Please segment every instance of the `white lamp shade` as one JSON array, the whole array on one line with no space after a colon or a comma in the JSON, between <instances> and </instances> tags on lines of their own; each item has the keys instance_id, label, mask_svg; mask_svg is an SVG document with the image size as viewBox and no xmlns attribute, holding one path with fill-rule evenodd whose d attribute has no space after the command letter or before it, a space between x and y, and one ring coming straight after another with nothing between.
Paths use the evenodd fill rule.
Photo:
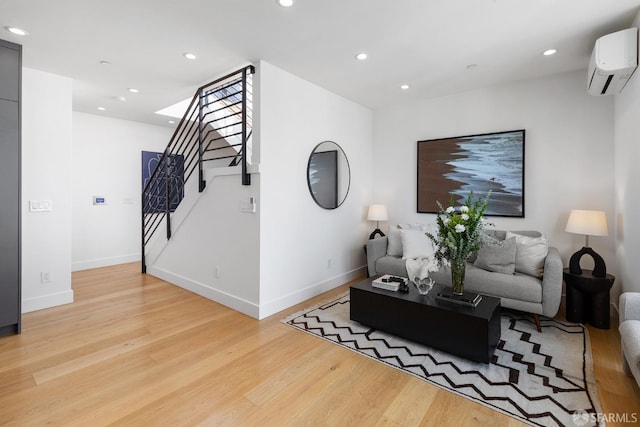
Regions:
<instances>
[{"instance_id":1,"label":"white lamp shade","mask_svg":"<svg viewBox=\"0 0 640 427\"><path fill-rule=\"evenodd\" d=\"M386 206L381 204L375 204L369 206L368 214L367 219L371 221L388 221L388 214Z\"/></svg>"},{"instance_id":2,"label":"white lamp shade","mask_svg":"<svg viewBox=\"0 0 640 427\"><path fill-rule=\"evenodd\" d=\"M607 236L608 232L605 212L601 211L583 210L571 210L565 231L570 233L581 234L589 236Z\"/></svg>"}]
</instances>

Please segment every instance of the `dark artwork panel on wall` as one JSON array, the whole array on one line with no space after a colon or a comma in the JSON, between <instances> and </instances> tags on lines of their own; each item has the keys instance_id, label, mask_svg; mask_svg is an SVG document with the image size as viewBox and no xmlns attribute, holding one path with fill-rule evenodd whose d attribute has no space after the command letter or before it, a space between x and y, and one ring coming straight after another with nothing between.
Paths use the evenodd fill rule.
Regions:
<instances>
[{"instance_id":1,"label":"dark artwork panel on wall","mask_svg":"<svg viewBox=\"0 0 640 427\"><path fill-rule=\"evenodd\" d=\"M476 196L482 197L491 190L486 216L524 217L524 155L525 129L503 132L420 141L417 144L417 213L438 213L438 200L446 209L452 194L456 205L461 205L472 190Z\"/></svg>"},{"instance_id":2,"label":"dark artwork panel on wall","mask_svg":"<svg viewBox=\"0 0 640 427\"><path fill-rule=\"evenodd\" d=\"M335 209L338 205L338 154L336 150L321 152L314 152L311 156L309 161L308 172L309 186L311 190L313 197L319 205L327 209Z\"/></svg>"},{"instance_id":3,"label":"dark artwork panel on wall","mask_svg":"<svg viewBox=\"0 0 640 427\"><path fill-rule=\"evenodd\" d=\"M153 182L150 183L152 175L161 160L163 153L142 151L142 185L144 190L146 187L146 202L143 208L145 213L162 213L166 211L167 193L167 181L169 184L169 208L170 212L174 212L184 196L184 155L170 155L168 160L153 178Z\"/></svg>"}]
</instances>

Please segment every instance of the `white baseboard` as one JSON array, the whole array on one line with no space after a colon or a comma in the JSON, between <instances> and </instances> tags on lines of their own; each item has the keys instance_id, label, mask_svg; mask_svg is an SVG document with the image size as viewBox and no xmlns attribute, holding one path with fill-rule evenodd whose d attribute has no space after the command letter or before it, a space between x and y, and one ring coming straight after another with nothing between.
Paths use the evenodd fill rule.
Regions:
<instances>
[{"instance_id":1,"label":"white baseboard","mask_svg":"<svg viewBox=\"0 0 640 427\"><path fill-rule=\"evenodd\" d=\"M321 294L335 288L359 277L365 276L367 271L367 266L363 266L342 274L341 274L323 282L317 283L295 292L272 300L260 305L259 319L263 319L299 303Z\"/></svg>"},{"instance_id":2,"label":"white baseboard","mask_svg":"<svg viewBox=\"0 0 640 427\"><path fill-rule=\"evenodd\" d=\"M66 304L73 303L74 299L74 295L73 290L68 290L66 291L30 298L23 298L22 303L22 313L26 313Z\"/></svg>"},{"instance_id":3,"label":"white baseboard","mask_svg":"<svg viewBox=\"0 0 640 427\"><path fill-rule=\"evenodd\" d=\"M260 320L335 288L359 277L366 275L367 267L363 266L300 290L285 296L280 297L263 304L256 304L185 277L154 266L147 266L147 273L187 290L224 305L249 316Z\"/></svg>"},{"instance_id":4,"label":"white baseboard","mask_svg":"<svg viewBox=\"0 0 640 427\"><path fill-rule=\"evenodd\" d=\"M122 264L141 261L141 255L138 253L136 254L125 255L113 257L101 258L90 260L76 262L72 263L72 272L78 271L109 266Z\"/></svg>"},{"instance_id":5,"label":"white baseboard","mask_svg":"<svg viewBox=\"0 0 640 427\"><path fill-rule=\"evenodd\" d=\"M259 305L227 293L210 287L204 284L185 277L154 266L147 266L147 274L154 276L187 290L219 303L254 318L258 319L259 311Z\"/></svg>"}]
</instances>

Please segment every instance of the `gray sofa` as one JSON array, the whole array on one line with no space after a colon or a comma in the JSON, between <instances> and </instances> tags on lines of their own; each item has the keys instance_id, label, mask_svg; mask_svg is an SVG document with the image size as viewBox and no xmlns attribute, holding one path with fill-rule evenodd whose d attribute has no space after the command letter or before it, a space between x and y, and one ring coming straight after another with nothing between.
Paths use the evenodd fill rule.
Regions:
<instances>
[{"instance_id":1,"label":"gray sofa","mask_svg":"<svg viewBox=\"0 0 640 427\"><path fill-rule=\"evenodd\" d=\"M465 280L465 290L484 294L499 297L503 307L509 308L534 314L536 325L540 331L539 314L551 318L557 314L561 300L563 277L563 266L561 258L557 249L550 246L544 264L543 278L539 278L521 273L505 274L487 271L477 267L467 262ZM387 236L367 241L367 255L368 271L370 276L386 274L408 277L405 262L400 256L387 256ZM452 286L449 268L444 268L439 271L429 274L439 285ZM514 233L532 237L542 236L538 231L518 231ZM504 239L507 231L491 230L498 239Z\"/></svg>"},{"instance_id":2,"label":"gray sofa","mask_svg":"<svg viewBox=\"0 0 640 427\"><path fill-rule=\"evenodd\" d=\"M620 319L619 329L621 338L622 356L622 363L624 371L629 375L633 376L640 387L640 293L632 292L627 292L620 295L619 306L619 321Z\"/></svg>"}]
</instances>

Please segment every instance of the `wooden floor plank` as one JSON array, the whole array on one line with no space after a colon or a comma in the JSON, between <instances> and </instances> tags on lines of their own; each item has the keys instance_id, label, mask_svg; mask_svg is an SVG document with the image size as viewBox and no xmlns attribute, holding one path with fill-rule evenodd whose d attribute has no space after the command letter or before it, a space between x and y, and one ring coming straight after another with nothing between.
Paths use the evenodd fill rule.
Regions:
<instances>
[{"instance_id":1,"label":"wooden floor plank","mask_svg":"<svg viewBox=\"0 0 640 427\"><path fill-rule=\"evenodd\" d=\"M75 303L23 315L23 334L0 338L0 424L14 426L56 425L73 426L135 425L180 426L239 425L243 426L356 425L399 426L436 425L475 425L519 426L520 422L375 361L282 324L280 320L290 314L334 297L348 289L348 284L263 320L258 321L151 276L139 274L139 264L135 263L73 273ZM611 330L602 330L589 327L598 389L605 413L634 414L640 418L640 391L635 381L622 373L617 319L613 316Z\"/></svg>"}]
</instances>

